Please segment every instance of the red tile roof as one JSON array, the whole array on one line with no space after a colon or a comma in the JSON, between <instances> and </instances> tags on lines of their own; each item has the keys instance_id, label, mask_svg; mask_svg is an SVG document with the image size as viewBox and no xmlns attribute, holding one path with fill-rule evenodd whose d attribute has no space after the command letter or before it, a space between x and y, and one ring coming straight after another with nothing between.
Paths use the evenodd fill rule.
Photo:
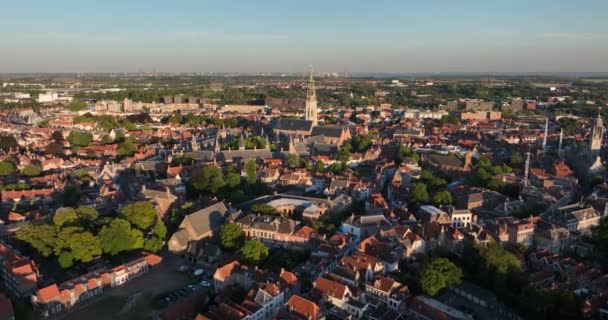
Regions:
<instances>
[{"instance_id":1,"label":"red tile roof","mask_svg":"<svg viewBox=\"0 0 608 320\"><path fill-rule=\"evenodd\" d=\"M37 295L39 301L42 302L47 302L59 296L60 295L58 287L55 283L51 285L46 287L38 290Z\"/></svg>"},{"instance_id":2,"label":"red tile roof","mask_svg":"<svg viewBox=\"0 0 608 320\"><path fill-rule=\"evenodd\" d=\"M314 288L321 293L329 296L341 299L343 298L345 294L347 289L346 285L324 278L318 278L315 284Z\"/></svg>"},{"instance_id":3,"label":"red tile roof","mask_svg":"<svg viewBox=\"0 0 608 320\"><path fill-rule=\"evenodd\" d=\"M319 318L320 310L318 306L313 302L297 295L293 295L288 301L287 304L290 310L290 311L303 316L307 319L312 320L318 320Z\"/></svg>"},{"instance_id":4,"label":"red tile roof","mask_svg":"<svg viewBox=\"0 0 608 320\"><path fill-rule=\"evenodd\" d=\"M154 266L162 262L162 257L159 256L154 254L148 254L145 258L146 262L151 266Z\"/></svg>"}]
</instances>

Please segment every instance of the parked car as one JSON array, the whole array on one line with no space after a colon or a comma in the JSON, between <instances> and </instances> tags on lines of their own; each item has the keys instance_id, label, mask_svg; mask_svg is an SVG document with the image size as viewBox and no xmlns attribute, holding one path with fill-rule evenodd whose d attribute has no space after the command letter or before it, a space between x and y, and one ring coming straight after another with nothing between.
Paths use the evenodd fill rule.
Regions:
<instances>
[{"instance_id":1,"label":"parked car","mask_svg":"<svg viewBox=\"0 0 608 320\"><path fill-rule=\"evenodd\" d=\"M178 271L180 272L184 272L189 270L191 266L184 264L178 266Z\"/></svg>"},{"instance_id":2,"label":"parked car","mask_svg":"<svg viewBox=\"0 0 608 320\"><path fill-rule=\"evenodd\" d=\"M206 281L202 281L201 280L200 285L204 287L209 287L211 286L210 282Z\"/></svg>"},{"instance_id":3,"label":"parked car","mask_svg":"<svg viewBox=\"0 0 608 320\"><path fill-rule=\"evenodd\" d=\"M198 269L194 271L193 274L195 276L200 276L204 274L204 270L202 269Z\"/></svg>"}]
</instances>

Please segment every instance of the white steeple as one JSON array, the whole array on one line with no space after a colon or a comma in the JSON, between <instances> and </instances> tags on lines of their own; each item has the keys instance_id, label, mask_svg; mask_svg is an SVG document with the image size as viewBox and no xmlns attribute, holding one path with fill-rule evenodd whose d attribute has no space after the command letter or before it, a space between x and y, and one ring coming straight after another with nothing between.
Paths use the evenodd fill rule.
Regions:
<instances>
[{"instance_id":1,"label":"white steeple","mask_svg":"<svg viewBox=\"0 0 608 320\"><path fill-rule=\"evenodd\" d=\"M305 119L312 121L312 126L317 126L318 122L317 107L317 103L315 86L313 76L313 70L311 66L309 77L307 90L307 94L305 104Z\"/></svg>"},{"instance_id":2,"label":"white steeple","mask_svg":"<svg viewBox=\"0 0 608 320\"><path fill-rule=\"evenodd\" d=\"M595 157L599 156L602 143L603 136L604 130L603 122L601 116L601 106L598 110L598 114L596 122L592 132L591 140L590 145L590 149L593 156Z\"/></svg>"}]
</instances>

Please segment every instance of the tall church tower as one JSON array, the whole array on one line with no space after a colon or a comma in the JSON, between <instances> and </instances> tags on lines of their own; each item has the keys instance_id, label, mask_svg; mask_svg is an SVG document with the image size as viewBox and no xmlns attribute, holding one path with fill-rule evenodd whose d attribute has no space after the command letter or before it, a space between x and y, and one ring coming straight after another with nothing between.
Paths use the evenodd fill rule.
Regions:
<instances>
[{"instance_id":1,"label":"tall church tower","mask_svg":"<svg viewBox=\"0 0 608 320\"><path fill-rule=\"evenodd\" d=\"M313 127L318 125L317 104L316 94L314 81L313 76L313 70L311 66L310 73L308 82L307 93L305 104L305 119L312 121L312 125Z\"/></svg>"},{"instance_id":2,"label":"tall church tower","mask_svg":"<svg viewBox=\"0 0 608 320\"><path fill-rule=\"evenodd\" d=\"M599 156L600 150L601 149L604 130L603 122L601 116L601 108L599 108L598 115L595 125L592 132L590 147L592 155L595 157Z\"/></svg>"}]
</instances>

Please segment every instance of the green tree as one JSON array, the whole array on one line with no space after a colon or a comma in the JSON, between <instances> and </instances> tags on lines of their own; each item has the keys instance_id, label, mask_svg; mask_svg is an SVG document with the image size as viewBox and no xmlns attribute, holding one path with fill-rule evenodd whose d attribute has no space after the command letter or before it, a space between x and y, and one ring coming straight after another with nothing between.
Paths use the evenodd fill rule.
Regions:
<instances>
[{"instance_id":1,"label":"green tree","mask_svg":"<svg viewBox=\"0 0 608 320\"><path fill-rule=\"evenodd\" d=\"M297 168L298 167L300 163L299 156L296 154L288 154L286 161L286 165L291 169Z\"/></svg>"},{"instance_id":2,"label":"green tree","mask_svg":"<svg viewBox=\"0 0 608 320\"><path fill-rule=\"evenodd\" d=\"M86 102L79 100L74 100L64 108L74 112L76 111L80 111L85 109L87 105L86 106Z\"/></svg>"},{"instance_id":3,"label":"green tree","mask_svg":"<svg viewBox=\"0 0 608 320\"><path fill-rule=\"evenodd\" d=\"M79 219L80 220L86 223L88 223L95 222L98 218L99 217L99 213L94 207L88 206L79 206L76 210L77 215Z\"/></svg>"},{"instance_id":4,"label":"green tree","mask_svg":"<svg viewBox=\"0 0 608 320\"><path fill-rule=\"evenodd\" d=\"M195 190L200 191L204 191L208 192L212 194L217 194L219 190L225 186L225 182L220 168L214 165L211 165L200 168L195 168L192 170L191 177L189 183Z\"/></svg>"},{"instance_id":5,"label":"green tree","mask_svg":"<svg viewBox=\"0 0 608 320\"><path fill-rule=\"evenodd\" d=\"M140 202L133 203L126 206L121 210L121 215L135 227L141 230L146 230L151 227L157 218L157 211L151 203L147 201L138 201Z\"/></svg>"},{"instance_id":6,"label":"green tree","mask_svg":"<svg viewBox=\"0 0 608 320\"><path fill-rule=\"evenodd\" d=\"M269 249L259 240L246 240L241 250L241 252L246 262L257 265L263 260L268 257L269 253Z\"/></svg>"},{"instance_id":7,"label":"green tree","mask_svg":"<svg viewBox=\"0 0 608 320\"><path fill-rule=\"evenodd\" d=\"M75 186L70 184L71 185L66 186L63 191L62 194L62 201L64 206L68 207L72 207L76 205L80 200L82 196L82 194L79 189Z\"/></svg>"},{"instance_id":8,"label":"green tree","mask_svg":"<svg viewBox=\"0 0 608 320\"><path fill-rule=\"evenodd\" d=\"M81 232L75 233L70 237L69 245L74 260L85 262L90 262L94 258L100 255L102 251L100 239L89 232Z\"/></svg>"},{"instance_id":9,"label":"green tree","mask_svg":"<svg viewBox=\"0 0 608 320\"><path fill-rule=\"evenodd\" d=\"M51 143L47 145L45 149L45 153L55 155L55 156L62 155L64 150L63 145L60 144L56 142L51 142Z\"/></svg>"},{"instance_id":10,"label":"green tree","mask_svg":"<svg viewBox=\"0 0 608 320\"><path fill-rule=\"evenodd\" d=\"M73 257L71 253L67 251L65 251L61 253L58 258L58 262L59 264L62 269L68 269L72 267L73 265Z\"/></svg>"},{"instance_id":11,"label":"green tree","mask_svg":"<svg viewBox=\"0 0 608 320\"><path fill-rule=\"evenodd\" d=\"M99 235L103 252L107 254L114 255L124 251L128 251L142 248L144 243L143 235L141 231L136 229L131 228L129 221L118 218L111 221L109 225L103 227L100 232Z\"/></svg>"},{"instance_id":12,"label":"green tree","mask_svg":"<svg viewBox=\"0 0 608 320\"><path fill-rule=\"evenodd\" d=\"M248 200L249 198L245 193L244 191L239 189L240 190L235 190L231 192L228 198L229 198L229 201L235 204L239 204L244 202Z\"/></svg>"},{"instance_id":13,"label":"green tree","mask_svg":"<svg viewBox=\"0 0 608 320\"><path fill-rule=\"evenodd\" d=\"M481 156L477 161L477 163L478 167L485 168L491 168L492 166L490 159L485 156Z\"/></svg>"},{"instance_id":14,"label":"green tree","mask_svg":"<svg viewBox=\"0 0 608 320\"><path fill-rule=\"evenodd\" d=\"M425 293L431 296L436 295L441 289L455 285L460 283L463 276L462 270L452 262L446 258L434 258L424 266L420 275L420 286Z\"/></svg>"},{"instance_id":15,"label":"green tree","mask_svg":"<svg viewBox=\"0 0 608 320\"><path fill-rule=\"evenodd\" d=\"M71 131L68 137L68 140L72 146L80 147L84 147L89 146L93 139L93 138L92 134L75 131Z\"/></svg>"},{"instance_id":16,"label":"green tree","mask_svg":"<svg viewBox=\"0 0 608 320\"><path fill-rule=\"evenodd\" d=\"M231 166L227 171L225 175L225 178L226 186L231 189L235 188L239 186L241 182L241 177L240 175L235 168Z\"/></svg>"},{"instance_id":17,"label":"green tree","mask_svg":"<svg viewBox=\"0 0 608 320\"><path fill-rule=\"evenodd\" d=\"M428 203L430 198L427 189L426 185L421 183L416 183L412 188L412 189L409 196L411 202L416 205L421 204Z\"/></svg>"},{"instance_id":18,"label":"green tree","mask_svg":"<svg viewBox=\"0 0 608 320\"><path fill-rule=\"evenodd\" d=\"M246 164L246 170L247 180L249 184L253 184L257 181L257 177L256 162L253 160L249 160Z\"/></svg>"},{"instance_id":19,"label":"green tree","mask_svg":"<svg viewBox=\"0 0 608 320\"><path fill-rule=\"evenodd\" d=\"M131 139L126 139L121 143L120 143L117 151L117 155L120 156L124 156L129 157L134 155L137 151L137 147L133 142Z\"/></svg>"},{"instance_id":20,"label":"green tree","mask_svg":"<svg viewBox=\"0 0 608 320\"><path fill-rule=\"evenodd\" d=\"M4 160L6 161L0 161L0 175L11 174L15 172L16 168L13 162Z\"/></svg>"},{"instance_id":21,"label":"green tree","mask_svg":"<svg viewBox=\"0 0 608 320\"><path fill-rule=\"evenodd\" d=\"M28 244L44 257L48 257L55 252L55 248L57 240L57 231L55 227L48 224L32 225L30 222L21 226L14 237Z\"/></svg>"},{"instance_id":22,"label":"green tree","mask_svg":"<svg viewBox=\"0 0 608 320\"><path fill-rule=\"evenodd\" d=\"M325 167L324 163L320 160L317 160L315 163L314 167L313 167L315 172L320 172L320 173L324 172L325 168Z\"/></svg>"},{"instance_id":23,"label":"green tree","mask_svg":"<svg viewBox=\"0 0 608 320\"><path fill-rule=\"evenodd\" d=\"M64 208L58 209L53 217L53 221L54 225L60 228L66 225L72 224L78 220L78 217L76 212L73 208L67 207L68 208Z\"/></svg>"},{"instance_id":24,"label":"green tree","mask_svg":"<svg viewBox=\"0 0 608 320\"><path fill-rule=\"evenodd\" d=\"M220 243L222 247L227 250L234 250L242 246L244 239L244 235L239 225L235 223L228 223L221 226L220 231Z\"/></svg>"},{"instance_id":25,"label":"green tree","mask_svg":"<svg viewBox=\"0 0 608 320\"><path fill-rule=\"evenodd\" d=\"M352 151L357 152L363 152L370 148L372 145L372 140L370 136L368 135L355 135L351 140Z\"/></svg>"},{"instance_id":26,"label":"green tree","mask_svg":"<svg viewBox=\"0 0 608 320\"><path fill-rule=\"evenodd\" d=\"M33 177L38 176L41 174L42 170L40 166L33 164L28 164L21 170L21 174L29 177Z\"/></svg>"},{"instance_id":27,"label":"green tree","mask_svg":"<svg viewBox=\"0 0 608 320\"><path fill-rule=\"evenodd\" d=\"M144 250L151 252L156 252L162 249L167 232L167 228L161 219L157 217L157 220L154 226L152 234L150 237L144 240Z\"/></svg>"},{"instance_id":28,"label":"green tree","mask_svg":"<svg viewBox=\"0 0 608 320\"><path fill-rule=\"evenodd\" d=\"M144 240L143 248L145 251L152 252L156 252L162 249L164 243L163 240L157 237L151 237L149 238Z\"/></svg>"},{"instance_id":29,"label":"green tree","mask_svg":"<svg viewBox=\"0 0 608 320\"><path fill-rule=\"evenodd\" d=\"M266 215L279 215L279 213L276 208L270 205L266 204L255 204L251 206L251 212L255 214Z\"/></svg>"},{"instance_id":30,"label":"green tree","mask_svg":"<svg viewBox=\"0 0 608 320\"><path fill-rule=\"evenodd\" d=\"M19 146L14 136L12 135L0 134L0 148L4 151L9 151L10 149L17 150Z\"/></svg>"},{"instance_id":31,"label":"green tree","mask_svg":"<svg viewBox=\"0 0 608 320\"><path fill-rule=\"evenodd\" d=\"M336 160L342 162L346 162L350 160L351 154L349 148L343 147L338 152L336 156Z\"/></svg>"},{"instance_id":32,"label":"green tree","mask_svg":"<svg viewBox=\"0 0 608 320\"><path fill-rule=\"evenodd\" d=\"M420 161L420 156L408 147L401 145L400 145L395 155L395 158L396 162L401 163L404 159L409 158L411 158L418 162Z\"/></svg>"},{"instance_id":33,"label":"green tree","mask_svg":"<svg viewBox=\"0 0 608 320\"><path fill-rule=\"evenodd\" d=\"M511 155L509 163L511 167L518 167L522 165L523 164L523 160L521 155L519 152L515 152Z\"/></svg>"},{"instance_id":34,"label":"green tree","mask_svg":"<svg viewBox=\"0 0 608 320\"><path fill-rule=\"evenodd\" d=\"M432 198L432 200L433 204L437 206L442 205L447 205L452 204L453 200L451 194L447 191L442 191L435 193Z\"/></svg>"}]
</instances>

